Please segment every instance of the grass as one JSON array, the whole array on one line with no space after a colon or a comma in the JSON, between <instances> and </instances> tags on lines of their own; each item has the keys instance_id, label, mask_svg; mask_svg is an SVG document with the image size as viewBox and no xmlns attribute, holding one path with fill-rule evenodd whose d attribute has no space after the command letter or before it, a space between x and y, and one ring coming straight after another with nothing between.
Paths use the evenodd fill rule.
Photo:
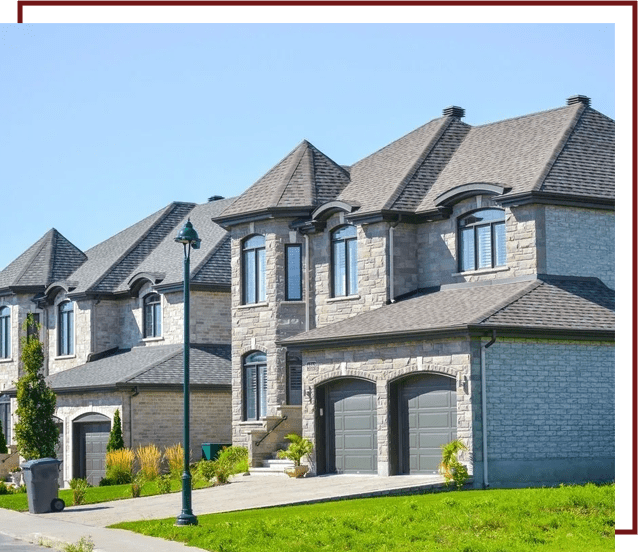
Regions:
<instances>
[{"instance_id":1,"label":"grass","mask_svg":"<svg viewBox=\"0 0 638 552\"><path fill-rule=\"evenodd\" d=\"M582 486L564 486L557 488L472 491L429 494L416 496L361 499L301 506L283 507L198 516L199 526L175 527L173 519L121 523L113 526L184 543L207 550L221 552L313 551L362 550L367 552L388 551L523 552L541 550L568 552L614 551L614 485L588 485Z\"/></svg>"},{"instance_id":2,"label":"grass","mask_svg":"<svg viewBox=\"0 0 638 552\"><path fill-rule=\"evenodd\" d=\"M93 504L131 498L131 484L118 485L101 487L89 487L86 492L84 504ZM28 511L28 501L26 492L16 494L0 495L0 508L21 511ZM160 492L156 481L145 482L140 496L150 496L160 494ZM59 491L59 497L64 501L67 506L71 506L73 502L73 491L69 489ZM210 486L208 482L196 479L193 479L193 490ZM181 491L181 479L177 480L171 480L171 492L176 492Z\"/></svg>"}]
</instances>

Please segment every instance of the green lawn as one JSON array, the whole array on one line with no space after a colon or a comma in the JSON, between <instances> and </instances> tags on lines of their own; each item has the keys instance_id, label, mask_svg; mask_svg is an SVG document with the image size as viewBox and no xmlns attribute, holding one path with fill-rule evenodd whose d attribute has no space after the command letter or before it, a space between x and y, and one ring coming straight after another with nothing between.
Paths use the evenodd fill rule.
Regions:
<instances>
[{"instance_id":1,"label":"green lawn","mask_svg":"<svg viewBox=\"0 0 638 552\"><path fill-rule=\"evenodd\" d=\"M614 484L599 486L590 484L583 486L567 486L556 488L449 492L414 496L365 499L197 516L199 527L174 527L175 519L123 523L113 526L182 542L211 551L228 552L235 551L284 552L326 550L400 551L513 552L544 550L566 552L614 551Z\"/></svg>"},{"instance_id":2,"label":"green lawn","mask_svg":"<svg viewBox=\"0 0 638 552\"><path fill-rule=\"evenodd\" d=\"M100 487L88 487L85 497L85 504L92 504L124 499L132 497L130 484L119 485ZM27 495L23 493L16 494L0 495L0 508L9 509L19 511L28 511ZM141 496L150 496L160 494L156 483L152 481L144 484L141 491ZM69 489L59 491L59 497L70 507L73 503L73 491ZM171 480L171 492L176 492L181 491L181 479ZM193 480L193 488L197 489L206 487L210 485L200 479Z\"/></svg>"}]
</instances>

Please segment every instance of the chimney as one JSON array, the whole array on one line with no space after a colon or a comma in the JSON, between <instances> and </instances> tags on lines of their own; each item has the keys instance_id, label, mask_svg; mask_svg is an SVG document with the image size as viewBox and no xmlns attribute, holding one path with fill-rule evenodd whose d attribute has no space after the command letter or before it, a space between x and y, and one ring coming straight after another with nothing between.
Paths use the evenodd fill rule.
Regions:
<instances>
[{"instance_id":1,"label":"chimney","mask_svg":"<svg viewBox=\"0 0 638 552\"><path fill-rule=\"evenodd\" d=\"M208 198L208 202L212 202L217 201L225 198L223 197L225 196L215 195Z\"/></svg>"},{"instance_id":2,"label":"chimney","mask_svg":"<svg viewBox=\"0 0 638 552\"><path fill-rule=\"evenodd\" d=\"M574 95L567 98L567 105L573 105L579 103L585 104L586 106L590 106L591 99L589 97L582 95Z\"/></svg>"},{"instance_id":3,"label":"chimney","mask_svg":"<svg viewBox=\"0 0 638 552\"><path fill-rule=\"evenodd\" d=\"M463 118L465 115L465 111L463 108L456 106L450 106L445 108L444 107L443 114L445 116L450 116L454 117Z\"/></svg>"}]
</instances>

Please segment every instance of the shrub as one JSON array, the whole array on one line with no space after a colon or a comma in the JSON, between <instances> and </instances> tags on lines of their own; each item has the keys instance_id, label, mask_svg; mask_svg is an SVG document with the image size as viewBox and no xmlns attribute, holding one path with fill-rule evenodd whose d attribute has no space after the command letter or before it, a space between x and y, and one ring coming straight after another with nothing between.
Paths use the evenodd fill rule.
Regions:
<instances>
[{"instance_id":1,"label":"shrub","mask_svg":"<svg viewBox=\"0 0 638 552\"><path fill-rule=\"evenodd\" d=\"M215 477L217 484L226 484L232 475L248 471L248 452L246 448L235 446L223 448L215 461L204 460L200 461L198 468L199 472L205 479L209 481Z\"/></svg>"},{"instance_id":2,"label":"shrub","mask_svg":"<svg viewBox=\"0 0 638 552\"><path fill-rule=\"evenodd\" d=\"M465 465L460 462L457 457L459 452L468 450L466 445L458 439L441 446L442 452L442 460L439 466L440 473L445 477L446 485L451 485L453 480L458 490L461 489L469 477L468 471Z\"/></svg>"},{"instance_id":3,"label":"shrub","mask_svg":"<svg viewBox=\"0 0 638 552\"><path fill-rule=\"evenodd\" d=\"M135 453L129 449L122 448L118 450L107 451L106 456L106 476L105 480L113 483L104 483L104 485L113 484L122 484L131 483L133 476L133 465L135 457ZM103 485L101 480L100 485Z\"/></svg>"},{"instance_id":4,"label":"shrub","mask_svg":"<svg viewBox=\"0 0 638 552\"><path fill-rule=\"evenodd\" d=\"M164 457L167 461L169 472L173 478L179 478L183 469L184 455L184 451L181 444L177 444L166 448L164 452Z\"/></svg>"},{"instance_id":5,"label":"shrub","mask_svg":"<svg viewBox=\"0 0 638 552\"><path fill-rule=\"evenodd\" d=\"M8 486L2 481L0 481L0 495L3 495L12 494Z\"/></svg>"},{"instance_id":6,"label":"shrub","mask_svg":"<svg viewBox=\"0 0 638 552\"><path fill-rule=\"evenodd\" d=\"M121 421L119 410L118 408L115 412L114 417L113 426L110 432L108 444L107 442L106 452L119 450L124 448L124 444L122 432Z\"/></svg>"},{"instance_id":7,"label":"shrub","mask_svg":"<svg viewBox=\"0 0 638 552\"><path fill-rule=\"evenodd\" d=\"M160 475L161 454L158 448L153 443L146 446L139 446L136 451L136 456L140 467L139 472L141 473L145 480L150 481L154 480Z\"/></svg>"},{"instance_id":8,"label":"shrub","mask_svg":"<svg viewBox=\"0 0 638 552\"><path fill-rule=\"evenodd\" d=\"M73 492L73 505L80 505L85 503L85 498L87 489L89 485L85 479L73 478L69 483L71 488Z\"/></svg>"},{"instance_id":9,"label":"shrub","mask_svg":"<svg viewBox=\"0 0 638 552\"><path fill-rule=\"evenodd\" d=\"M157 484L158 488L160 494L166 494L170 493L171 489L171 474L161 475L157 480Z\"/></svg>"}]
</instances>

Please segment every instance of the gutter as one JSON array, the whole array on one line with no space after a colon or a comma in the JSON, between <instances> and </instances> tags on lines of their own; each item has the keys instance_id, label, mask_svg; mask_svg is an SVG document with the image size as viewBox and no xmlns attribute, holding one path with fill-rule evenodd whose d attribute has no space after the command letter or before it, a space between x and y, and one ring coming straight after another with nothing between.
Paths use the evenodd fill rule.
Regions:
<instances>
[{"instance_id":1,"label":"gutter","mask_svg":"<svg viewBox=\"0 0 638 552\"><path fill-rule=\"evenodd\" d=\"M481 344L480 359L481 391L481 396L482 406L481 410L482 426L482 445L483 467L483 488L489 488L488 471L488 466L487 447L488 443L487 438L487 421L486 376L486 349L493 345L496 340L496 330L493 330L492 339L483 346Z\"/></svg>"}]
</instances>

